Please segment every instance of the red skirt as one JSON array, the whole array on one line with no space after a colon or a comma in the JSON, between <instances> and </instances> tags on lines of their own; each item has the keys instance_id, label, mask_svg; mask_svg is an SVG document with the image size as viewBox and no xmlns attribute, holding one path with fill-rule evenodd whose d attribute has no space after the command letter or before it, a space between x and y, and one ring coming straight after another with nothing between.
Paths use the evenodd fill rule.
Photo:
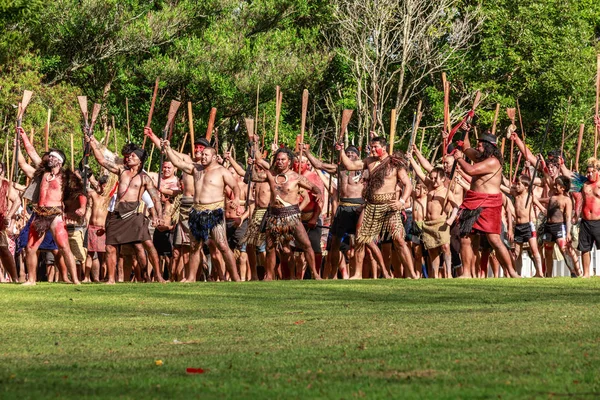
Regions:
<instances>
[{"instance_id":1,"label":"red skirt","mask_svg":"<svg viewBox=\"0 0 600 400\"><path fill-rule=\"evenodd\" d=\"M489 194L468 190L460 207L461 214L461 222L465 214L465 210L473 211L478 210L479 216L473 224L471 232L478 232L496 234L501 234L502 216L502 206L503 202L502 193L493 194Z\"/></svg>"}]
</instances>

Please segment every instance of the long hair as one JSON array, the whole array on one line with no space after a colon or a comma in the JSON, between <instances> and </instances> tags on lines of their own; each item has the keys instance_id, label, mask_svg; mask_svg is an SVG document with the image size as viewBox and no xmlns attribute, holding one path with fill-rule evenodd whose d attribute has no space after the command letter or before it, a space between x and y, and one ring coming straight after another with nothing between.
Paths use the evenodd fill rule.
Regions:
<instances>
[{"instance_id":1,"label":"long hair","mask_svg":"<svg viewBox=\"0 0 600 400\"><path fill-rule=\"evenodd\" d=\"M291 149L290 149L286 147L282 147L282 148L277 149L273 156L273 164L280 153L283 153L287 155L290 161L290 169L293 164L294 159L294 155Z\"/></svg>"},{"instance_id":2,"label":"long hair","mask_svg":"<svg viewBox=\"0 0 600 400\"><path fill-rule=\"evenodd\" d=\"M496 146L488 142L484 141L482 141L483 151L480 155L477 161L480 162L488 158L493 157L497 158L499 160L500 164L504 163L502 154L501 153L500 149Z\"/></svg>"}]
</instances>

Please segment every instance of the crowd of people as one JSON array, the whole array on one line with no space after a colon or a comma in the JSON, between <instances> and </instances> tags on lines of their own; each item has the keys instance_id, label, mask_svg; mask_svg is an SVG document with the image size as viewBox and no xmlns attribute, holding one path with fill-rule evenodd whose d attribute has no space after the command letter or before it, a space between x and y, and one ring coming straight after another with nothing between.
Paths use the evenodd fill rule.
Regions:
<instances>
[{"instance_id":1,"label":"crowd of people","mask_svg":"<svg viewBox=\"0 0 600 400\"><path fill-rule=\"evenodd\" d=\"M25 188L2 177L0 188L1 233L0 238L0 281L35 285L38 280L79 284L83 282L167 282L271 280L281 279L446 278L521 277L523 251L528 251L535 266L535 277L551 277L556 245L573 277L590 277L591 248L600 246L600 160L588 159L585 177L568 169L560 151L551 151L544 157L532 153L514 130L509 136L525 161L514 177L506 176L504 159L495 136L488 131L472 138L471 126L465 123L463 140L448 145L438 163L430 162L415 145L401 152L392 152L385 137L372 135L364 160L358 147L337 145L338 163L327 163L312 153L309 146L298 142L295 150L274 144L270 161L254 136L249 139L252 157L240 164L230 153L221 154L203 137L195 141L192 156L176 150L146 127L144 134L165 155L159 173L143 170L149 153L134 143L125 144L119 158L91 135L86 135L87 147L102 169L96 177L83 165L73 171L65 167L65 152L51 148L40 156L21 127L16 130L29 161L19 152L18 165L29 181Z\"/></svg>"}]
</instances>

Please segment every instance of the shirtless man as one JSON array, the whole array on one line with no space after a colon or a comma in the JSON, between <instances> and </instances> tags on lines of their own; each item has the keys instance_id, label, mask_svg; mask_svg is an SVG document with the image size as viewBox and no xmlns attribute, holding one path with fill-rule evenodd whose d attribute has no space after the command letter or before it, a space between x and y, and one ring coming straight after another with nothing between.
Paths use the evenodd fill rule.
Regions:
<instances>
[{"instance_id":1,"label":"shirtless man","mask_svg":"<svg viewBox=\"0 0 600 400\"><path fill-rule=\"evenodd\" d=\"M28 273L28 280L23 285L35 285L38 260L37 251L41 244L47 231L51 231L61 254L71 275L71 279L74 284L80 284L77 274L75 260L69 246L68 235L63 217L64 188L67 184L70 173L62 168L66 158L63 152L59 150L52 150L48 156L46 161L42 161L39 167L34 174L32 183L24 196L32 201L34 212L34 216L29 231L26 249L26 262ZM25 135L23 129L19 127L17 130L21 135ZM78 210L79 215L84 216L85 210Z\"/></svg>"},{"instance_id":2,"label":"shirtless man","mask_svg":"<svg viewBox=\"0 0 600 400\"><path fill-rule=\"evenodd\" d=\"M189 274L187 278L188 283L195 281L198 268L200 262L199 255L203 244L211 238L223 255L227 269L232 280L236 282L240 280L232 250L228 246L225 230L225 200L224 193L226 185L233 190L233 199L227 202L227 206L236 209L242 209L240 202L240 192L238 184L229 171L218 163L216 151L213 147L206 147L202 152L200 163L186 163L171 149L169 141L161 141L161 147L174 166L193 177L195 185L194 194L194 205L189 217L189 224L192 237L192 252L190 259Z\"/></svg>"},{"instance_id":3,"label":"shirtless man","mask_svg":"<svg viewBox=\"0 0 600 400\"><path fill-rule=\"evenodd\" d=\"M350 171L342 169L338 177L338 187L340 199L333 221L330 228L331 240L331 247L330 251L331 257L331 271L324 270L324 279L330 279L336 276L340 262L340 258L341 254L340 249L342 239L345 234L352 235L356 234L356 228L364 200L362 197L363 186L362 171ZM320 160L310 153L308 146L304 145L304 151L306 156L316 170L324 170L331 174L337 174L338 170L338 165L325 163ZM360 157L360 153L357 148L353 146L349 146L345 151L347 157L352 161L357 161ZM353 256L352 262L353 264L355 259Z\"/></svg>"},{"instance_id":4,"label":"shirtless man","mask_svg":"<svg viewBox=\"0 0 600 400\"><path fill-rule=\"evenodd\" d=\"M468 134L465 138L463 154L473 160L474 164L468 163L460 153L455 156L459 165L466 174L472 178L470 188L467 192L460 208L459 215L461 242L461 257L463 264L463 273L460 278L473 278L472 273L476 261L475 252L479 251L479 235L485 234L489 243L496 252L496 256L503 267L511 277L519 277L513 267L513 261L500 236L503 198L500 188L502 181L502 166L503 158L496 144L496 137L488 133L479 136L477 149L470 148Z\"/></svg>"},{"instance_id":5,"label":"shirtless man","mask_svg":"<svg viewBox=\"0 0 600 400\"><path fill-rule=\"evenodd\" d=\"M587 163L586 175L587 179L582 188L582 198L583 204L582 208L578 250L582 251L583 277L590 278L590 266L591 260L590 253L595 243L597 248L600 248L600 161L591 157Z\"/></svg>"},{"instance_id":6,"label":"shirtless man","mask_svg":"<svg viewBox=\"0 0 600 400\"><path fill-rule=\"evenodd\" d=\"M374 243L383 233L387 232L393 237L395 251L399 252L401 262L408 273L408 278L416 278L412 256L408 245L405 240L405 230L403 225L401 212L412 192L412 184L406 170L407 166L406 161L396 156L392 156L387 153L387 140L383 137L373 137L370 143L371 155L363 160L351 160L342 150L341 144L336 144L336 150L340 151L342 164L349 171L361 171L368 168L369 174L369 179L365 189L365 196L366 205L357 227L356 250L356 270L354 276L350 279L362 279L362 267L365 251L365 245ZM402 196L398 199L397 187L399 184L403 187ZM370 248L373 253L380 253L377 247Z\"/></svg>"},{"instance_id":7,"label":"shirtless man","mask_svg":"<svg viewBox=\"0 0 600 400\"><path fill-rule=\"evenodd\" d=\"M450 227L447 223L448 214L447 209L453 209L456 205L451 191L445 184L446 178L444 169L438 167L434 168L429 172L429 176L425 176L421 169L414 159L410 156L410 161L416 174L425 184L428 190L425 217L422 228L422 240L425 248L429 253L432 272L430 278L438 278L439 272L440 262L443 262L443 275L447 278L452 278L451 264L450 235ZM443 254L443 261L439 260Z\"/></svg>"},{"instance_id":8,"label":"shirtless man","mask_svg":"<svg viewBox=\"0 0 600 400\"><path fill-rule=\"evenodd\" d=\"M238 272L242 281L247 280L247 268L248 258L246 253L247 247L242 241L246 233L248 226L248 222L249 210L245 207L241 209L234 209L227 206L225 215L226 221L228 243L230 248L234 253L236 261ZM240 187L240 201L243 203L247 202L247 184L244 182L243 177L239 176L232 165L228 169ZM234 196L232 189L226 186L225 191L226 197L231 200Z\"/></svg>"},{"instance_id":9,"label":"shirtless man","mask_svg":"<svg viewBox=\"0 0 600 400\"><path fill-rule=\"evenodd\" d=\"M108 176L105 175L100 177L95 188L89 188L88 193L89 205L91 209L88 228L88 253L84 277L84 282L90 282L90 277L94 282L98 282L100 278L101 265L105 265L106 241L106 233L105 226L108 213L108 204L110 200L105 192L107 188ZM93 258L96 254L96 259Z\"/></svg>"},{"instance_id":10,"label":"shirtless man","mask_svg":"<svg viewBox=\"0 0 600 400\"><path fill-rule=\"evenodd\" d=\"M546 266L546 277L552 277L554 244L558 244L567 266L573 276L580 276L581 274L578 267L574 262L567 250L567 243L571 241L572 205L572 201L568 194L570 187L570 180L566 177L560 176L556 178L555 187L555 194L548 199L547 210L547 218L543 232L541 232L544 243L544 251Z\"/></svg>"},{"instance_id":11,"label":"shirtless man","mask_svg":"<svg viewBox=\"0 0 600 400\"><path fill-rule=\"evenodd\" d=\"M138 211L144 190L148 192L154 204L155 212L152 223L155 227L160 224L159 216L163 214L158 192L151 179L143 170L143 165L147 155L146 151L132 143L125 145L122 150L125 162L122 164L106 159L103 151L94 137L86 135L86 139L89 143L95 157L99 164L110 172L118 176L117 198L114 211L106 221L106 244L108 279L108 284L114 284L117 261L117 245L133 244L142 269L148 258L153 267L156 280L161 283L165 282L160 272L160 267L157 253L152 244L145 215ZM145 250L149 250L147 259ZM143 246L145 241L148 246Z\"/></svg>"},{"instance_id":12,"label":"shirtless man","mask_svg":"<svg viewBox=\"0 0 600 400\"><path fill-rule=\"evenodd\" d=\"M10 236L10 232L16 222L14 219L21 204L21 199L18 191L11 182L4 178L4 163L0 163L2 170L0 180L0 259L2 266L8 273L13 283L17 283L18 279L14 255L15 245ZM4 271L0 268L0 281L4 280Z\"/></svg>"},{"instance_id":13,"label":"shirtless man","mask_svg":"<svg viewBox=\"0 0 600 400\"><path fill-rule=\"evenodd\" d=\"M303 188L312 192L318 202L322 202L322 193L317 186L304 177L291 170L293 163L294 156L291 150L287 148L280 148L274 154L274 164L271 171L269 164L261 158L258 151L256 162L266 170L268 179L271 189L271 198L270 207L266 220L267 248L266 275L264 280L269 281L275 279L276 252L277 248L281 249L281 256L289 262L291 254L290 242L295 239L295 247L303 250L306 261L311 271L313 279L322 280L316 268L315 257L309 238L300 218L299 199L299 191Z\"/></svg>"},{"instance_id":14,"label":"shirtless man","mask_svg":"<svg viewBox=\"0 0 600 400\"><path fill-rule=\"evenodd\" d=\"M514 206L516 217L516 222L514 230L513 240L515 244L515 254L518 266L520 263L524 243L528 243L532 257L536 270L534 277L542 278L544 276L542 270L542 261L535 234L534 214L531 199L528 208L525 204L529 187L531 183L531 179L527 176L521 174L513 184L511 190L515 200ZM534 202L538 200L533 198Z\"/></svg>"},{"instance_id":15,"label":"shirtless man","mask_svg":"<svg viewBox=\"0 0 600 400\"><path fill-rule=\"evenodd\" d=\"M80 279L84 279L84 266L87 256L87 250L84 244L85 231L87 223L85 217L87 206L87 197L84 192L82 179L80 178L79 171L76 171L69 176L69 180L65 186L65 196L63 201L64 207L64 219L69 237L69 244L77 265L78 275Z\"/></svg>"}]
</instances>

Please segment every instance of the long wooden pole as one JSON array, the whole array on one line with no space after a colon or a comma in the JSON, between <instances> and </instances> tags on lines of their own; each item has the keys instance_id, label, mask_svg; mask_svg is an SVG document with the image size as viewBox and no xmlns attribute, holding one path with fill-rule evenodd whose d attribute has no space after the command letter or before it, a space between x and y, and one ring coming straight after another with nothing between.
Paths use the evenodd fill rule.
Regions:
<instances>
[{"instance_id":1,"label":"long wooden pole","mask_svg":"<svg viewBox=\"0 0 600 400\"><path fill-rule=\"evenodd\" d=\"M131 143L130 123L129 115L129 111L128 98L126 98L126 117L127 127L128 143Z\"/></svg>"},{"instance_id":2,"label":"long wooden pole","mask_svg":"<svg viewBox=\"0 0 600 400\"><path fill-rule=\"evenodd\" d=\"M300 139L300 155L299 162L301 167L303 150L304 140L305 128L307 112L308 104L309 93L307 89L303 89L302 102L301 116ZM298 170L301 171L301 169Z\"/></svg>"},{"instance_id":3,"label":"long wooden pole","mask_svg":"<svg viewBox=\"0 0 600 400\"><path fill-rule=\"evenodd\" d=\"M151 102L151 105L147 121L146 127L151 127L151 124L157 95L159 84L160 78L157 76L155 83L153 94ZM146 142L147 136L144 135L144 138L142 148L145 148L145 144Z\"/></svg>"},{"instance_id":4,"label":"long wooden pole","mask_svg":"<svg viewBox=\"0 0 600 400\"><path fill-rule=\"evenodd\" d=\"M259 109L260 89L260 84L257 84L256 100L255 111L255 128L254 132L257 133L258 133L258 123L259 119L258 117Z\"/></svg>"},{"instance_id":5,"label":"long wooden pole","mask_svg":"<svg viewBox=\"0 0 600 400\"><path fill-rule=\"evenodd\" d=\"M115 122L115 118L116 117L112 116L112 128L114 133L114 137L115 153L118 153L118 141L116 127Z\"/></svg>"},{"instance_id":6,"label":"long wooden pole","mask_svg":"<svg viewBox=\"0 0 600 400\"><path fill-rule=\"evenodd\" d=\"M422 148L425 135L426 129L427 128L422 128L422 133L420 141L419 150L422 154Z\"/></svg>"},{"instance_id":7,"label":"long wooden pole","mask_svg":"<svg viewBox=\"0 0 600 400\"><path fill-rule=\"evenodd\" d=\"M442 154L445 156L448 144L448 138L450 134L451 129L451 125L449 107L450 84L447 80L445 72L442 72L442 80L444 95L443 113L444 119L444 128L443 130L446 134L442 141Z\"/></svg>"},{"instance_id":8,"label":"long wooden pole","mask_svg":"<svg viewBox=\"0 0 600 400\"><path fill-rule=\"evenodd\" d=\"M193 161L195 159L194 148L195 139L194 135L193 116L192 103L188 101L187 107L188 105L188 117L189 131L191 146L191 153Z\"/></svg>"},{"instance_id":9,"label":"long wooden pole","mask_svg":"<svg viewBox=\"0 0 600 400\"><path fill-rule=\"evenodd\" d=\"M581 148L583 135L584 132L585 124L581 123L580 126L578 140L576 153L575 168L576 171L579 172L579 161Z\"/></svg>"},{"instance_id":10,"label":"long wooden pole","mask_svg":"<svg viewBox=\"0 0 600 400\"><path fill-rule=\"evenodd\" d=\"M393 154L394 143L395 139L396 127L396 110L395 108L391 110L390 131L390 137L389 135L390 140L389 145L389 154Z\"/></svg>"},{"instance_id":11,"label":"long wooden pole","mask_svg":"<svg viewBox=\"0 0 600 400\"><path fill-rule=\"evenodd\" d=\"M51 116L52 110L49 108L47 112L47 120L44 131L45 139L44 138L45 151L47 152L49 148L49 142L48 144L50 127Z\"/></svg>"},{"instance_id":12,"label":"long wooden pole","mask_svg":"<svg viewBox=\"0 0 600 400\"><path fill-rule=\"evenodd\" d=\"M282 93L279 86L276 86L276 107L275 124L274 139L274 143L277 147L278 143L278 134L279 122L281 110L282 97Z\"/></svg>"},{"instance_id":13,"label":"long wooden pole","mask_svg":"<svg viewBox=\"0 0 600 400\"><path fill-rule=\"evenodd\" d=\"M597 56L597 65L596 88L596 92L595 113L595 117L597 121L599 115L600 93L600 53ZM597 158L597 148L598 136L600 133L600 131L598 127L595 122L594 133L595 131L594 138L594 158Z\"/></svg>"},{"instance_id":14,"label":"long wooden pole","mask_svg":"<svg viewBox=\"0 0 600 400\"><path fill-rule=\"evenodd\" d=\"M75 168L74 167L75 163L74 162L74 137L73 133L70 133L70 144L71 162L71 169L73 172Z\"/></svg>"},{"instance_id":15,"label":"long wooden pole","mask_svg":"<svg viewBox=\"0 0 600 400\"><path fill-rule=\"evenodd\" d=\"M523 139L522 139L524 144L526 145L526 134L523 127L522 115L521 114L519 102L518 97L516 100L517 113L518 112L520 126L521 132Z\"/></svg>"}]
</instances>

